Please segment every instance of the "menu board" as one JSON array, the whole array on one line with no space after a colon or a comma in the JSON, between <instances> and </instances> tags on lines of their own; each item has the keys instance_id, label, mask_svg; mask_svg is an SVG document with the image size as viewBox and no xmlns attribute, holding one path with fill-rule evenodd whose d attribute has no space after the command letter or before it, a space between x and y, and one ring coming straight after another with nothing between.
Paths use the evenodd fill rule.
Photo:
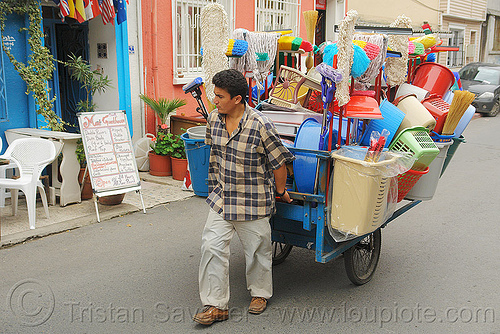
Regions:
<instances>
[{"instance_id":1,"label":"menu board","mask_svg":"<svg viewBox=\"0 0 500 334\"><path fill-rule=\"evenodd\" d=\"M97 112L79 113L78 117L84 146L88 169L91 178L92 188L96 193L139 186L140 180L132 145L126 115L123 111L108 111L104 112Z\"/></svg>"}]
</instances>

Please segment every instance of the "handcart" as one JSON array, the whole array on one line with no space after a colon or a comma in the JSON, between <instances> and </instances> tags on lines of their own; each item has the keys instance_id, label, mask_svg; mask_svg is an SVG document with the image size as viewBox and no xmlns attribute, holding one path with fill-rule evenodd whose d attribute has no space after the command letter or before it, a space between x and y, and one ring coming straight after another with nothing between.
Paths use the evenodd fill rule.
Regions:
<instances>
[{"instance_id":1,"label":"handcart","mask_svg":"<svg viewBox=\"0 0 500 334\"><path fill-rule=\"evenodd\" d=\"M411 201L398 209L378 228L372 232L347 241L337 242L333 239L328 230L331 196L327 196L332 191L327 191L327 187L331 190L332 183L328 174L328 166L333 161L329 151L324 151L293 148L289 148L293 154L312 154L317 156L319 168L317 194L288 191L293 203L276 202L277 210L271 219L273 250L273 266L282 263L290 253L293 246L314 250L316 262L326 263L344 254L344 261L347 274L351 282L356 285L362 285L371 280L378 263L381 246L381 230L389 223L420 203L420 200Z\"/></svg>"}]
</instances>

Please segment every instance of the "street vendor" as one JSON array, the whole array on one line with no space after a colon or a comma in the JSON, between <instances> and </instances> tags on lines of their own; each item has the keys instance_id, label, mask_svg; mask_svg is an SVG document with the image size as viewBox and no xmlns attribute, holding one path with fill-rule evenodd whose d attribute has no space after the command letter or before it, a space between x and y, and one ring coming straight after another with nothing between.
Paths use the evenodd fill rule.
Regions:
<instances>
[{"instance_id":1,"label":"street vendor","mask_svg":"<svg viewBox=\"0 0 500 334\"><path fill-rule=\"evenodd\" d=\"M205 309L193 317L194 321L204 325L210 325L214 322L228 319L229 287L229 244L236 230L245 252L247 288L252 298L247 312L260 315L266 308L268 299L272 296L272 257L270 216L275 210L275 196L280 197L283 201L292 202L285 187L287 174L285 163L292 161L294 157L282 143L273 123L258 111L250 107L246 102L249 87L244 76L235 69L220 71L213 78L216 109L208 117L205 143L211 146L209 169L209 194L207 201L210 208L202 236L201 258L199 272L199 285L200 297Z\"/></svg>"}]
</instances>

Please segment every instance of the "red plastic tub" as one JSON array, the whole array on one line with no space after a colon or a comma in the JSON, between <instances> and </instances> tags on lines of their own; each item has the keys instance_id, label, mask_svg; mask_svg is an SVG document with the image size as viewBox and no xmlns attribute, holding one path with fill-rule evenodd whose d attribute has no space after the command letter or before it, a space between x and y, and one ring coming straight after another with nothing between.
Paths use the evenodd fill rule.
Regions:
<instances>
[{"instance_id":1,"label":"red plastic tub","mask_svg":"<svg viewBox=\"0 0 500 334\"><path fill-rule=\"evenodd\" d=\"M435 94L441 97L451 88L455 81L455 78L452 71L447 67L437 63L429 62L425 62L416 67L413 75L412 84L428 91L432 94Z\"/></svg>"},{"instance_id":2,"label":"red plastic tub","mask_svg":"<svg viewBox=\"0 0 500 334\"><path fill-rule=\"evenodd\" d=\"M397 202L401 202L411 189L418 181L421 177L429 172L429 166L425 170L421 171L411 170L411 169L406 172L402 174L398 175L398 197Z\"/></svg>"}]
</instances>

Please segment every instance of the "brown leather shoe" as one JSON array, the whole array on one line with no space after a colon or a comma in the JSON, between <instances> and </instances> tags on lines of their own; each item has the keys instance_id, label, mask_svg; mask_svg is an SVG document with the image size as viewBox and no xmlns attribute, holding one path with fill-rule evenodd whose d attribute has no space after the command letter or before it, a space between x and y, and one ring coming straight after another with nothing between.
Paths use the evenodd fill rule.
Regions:
<instances>
[{"instance_id":1,"label":"brown leather shoe","mask_svg":"<svg viewBox=\"0 0 500 334\"><path fill-rule=\"evenodd\" d=\"M206 306L203 312L196 314L193 318L194 321L207 326L212 324L216 321L220 321L227 320L228 318L228 310L222 310L213 306Z\"/></svg>"},{"instance_id":2,"label":"brown leather shoe","mask_svg":"<svg viewBox=\"0 0 500 334\"><path fill-rule=\"evenodd\" d=\"M267 299L262 297L253 297L250 304L248 311L253 314L260 314L266 309L267 305Z\"/></svg>"}]
</instances>

